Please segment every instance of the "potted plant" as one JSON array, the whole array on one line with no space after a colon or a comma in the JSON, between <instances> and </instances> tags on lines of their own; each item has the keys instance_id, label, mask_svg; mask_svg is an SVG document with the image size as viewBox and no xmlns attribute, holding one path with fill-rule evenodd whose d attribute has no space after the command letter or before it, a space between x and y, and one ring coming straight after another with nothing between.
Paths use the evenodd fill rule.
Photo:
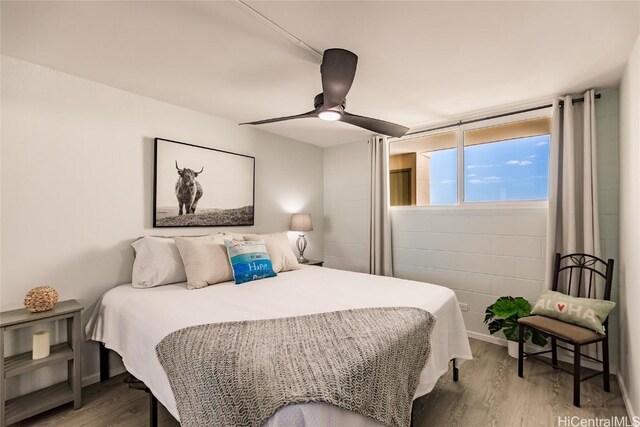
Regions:
<instances>
[{"instance_id":1,"label":"potted plant","mask_svg":"<svg viewBox=\"0 0 640 427\"><path fill-rule=\"evenodd\" d=\"M498 298L495 303L486 308L484 323L488 325L488 330L492 334L502 331L508 342L508 351L510 356L518 358L518 318L530 316L531 310L531 305L525 298L518 297L505 296ZM546 335L530 329L527 329L525 333L525 341L529 341L535 345L542 347L546 346L547 342Z\"/></svg>"}]
</instances>

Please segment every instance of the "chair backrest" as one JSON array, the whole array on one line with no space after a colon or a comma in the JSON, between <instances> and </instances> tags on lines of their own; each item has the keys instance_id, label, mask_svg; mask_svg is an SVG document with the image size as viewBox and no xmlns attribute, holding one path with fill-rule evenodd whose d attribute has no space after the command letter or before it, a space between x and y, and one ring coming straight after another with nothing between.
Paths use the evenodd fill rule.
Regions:
<instances>
[{"instance_id":1,"label":"chair backrest","mask_svg":"<svg viewBox=\"0 0 640 427\"><path fill-rule=\"evenodd\" d=\"M614 265L614 259L604 260L589 254L578 253L563 255L556 253L555 257L553 283L552 290L573 296L610 300L613 277ZM601 295L598 295L598 281L604 281L603 291Z\"/></svg>"}]
</instances>

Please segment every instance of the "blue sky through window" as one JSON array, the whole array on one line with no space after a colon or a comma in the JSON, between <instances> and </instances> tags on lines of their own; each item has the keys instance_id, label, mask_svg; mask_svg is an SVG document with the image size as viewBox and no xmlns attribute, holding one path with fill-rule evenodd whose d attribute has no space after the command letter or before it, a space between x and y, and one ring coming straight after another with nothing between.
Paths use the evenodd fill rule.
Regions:
<instances>
[{"instance_id":1,"label":"blue sky through window","mask_svg":"<svg viewBox=\"0 0 640 427\"><path fill-rule=\"evenodd\" d=\"M452 148L431 152L430 169L430 205L455 205L457 202L457 148Z\"/></svg>"},{"instance_id":2,"label":"blue sky through window","mask_svg":"<svg viewBox=\"0 0 640 427\"><path fill-rule=\"evenodd\" d=\"M469 202L528 200L547 200L549 142L550 135L533 137L521 138L469 146L464 148L464 201ZM432 205L445 204L455 204L457 197L457 171L456 148L431 152L430 173L430 193Z\"/></svg>"}]
</instances>

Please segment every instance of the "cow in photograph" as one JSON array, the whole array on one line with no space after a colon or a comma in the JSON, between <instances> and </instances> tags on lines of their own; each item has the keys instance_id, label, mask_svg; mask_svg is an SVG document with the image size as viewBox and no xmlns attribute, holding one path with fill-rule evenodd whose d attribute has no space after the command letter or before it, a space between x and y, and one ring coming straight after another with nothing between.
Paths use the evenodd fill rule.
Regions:
<instances>
[{"instance_id":1,"label":"cow in photograph","mask_svg":"<svg viewBox=\"0 0 640 427\"><path fill-rule=\"evenodd\" d=\"M179 175L180 176L175 185L175 191L179 207L179 215L183 215L183 206L184 208L184 214L195 214L197 204L203 193L202 186L196 179L200 173L204 170L203 166L199 172L186 168L180 169L176 160L175 164Z\"/></svg>"}]
</instances>

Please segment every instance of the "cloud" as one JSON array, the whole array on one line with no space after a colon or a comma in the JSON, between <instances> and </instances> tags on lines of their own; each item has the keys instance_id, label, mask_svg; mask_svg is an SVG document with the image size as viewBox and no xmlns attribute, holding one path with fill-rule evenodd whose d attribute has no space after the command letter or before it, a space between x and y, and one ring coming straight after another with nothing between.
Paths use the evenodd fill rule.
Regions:
<instances>
[{"instance_id":1,"label":"cloud","mask_svg":"<svg viewBox=\"0 0 640 427\"><path fill-rule=\"evenodd\" d=\"M508 160L510 161L506 161L505 164L512 165L524 166L533 164L534 163L528 160Z\"/></svg>"},{"instance_id":2,"label":"cloud","mask_svg":"<svg viewBox=\"0 0 640 427\"><path fill-rule=\"evenodd\" d=\"M474 177L478 175L474 174L468 174L465 176L470 177Z\"/></svg>"},{"instance_id":3,"label":"cloud","mask_svg":"<svg viewBox=\"0 0 640 427\"><path fill-rule=\"evenodd\" d=\"M473 184L497 183L502 181L502 177L498 176L487 176L487 177L471 179L467 181L468 183Z\"/></svg>"},{"instance_id":4,"label":"cloud","mask_svg":"<svg viewBox=\"0 0 640 427\"><path fill-rule=\"evenodd\" d=\"M498 176L489 176L482 179L486 182L498 182L502 181L502 177Z\"/></svg>"},{"instance_id":5,"label":"cloud","mask_svg":"<svg viewBox=\"0 0 640 427\"><path fill-rule=\"evenodd\" d=\"M454 183L457 181L450 179L446 179L448 180L441 180L440 183L443 184L449 184Z\"/></svg>"},{"instance_id":6,"label":"cloud","mask_svg":"<svg viewBox=\"0 0 640 427\"><path fill-rule=\"evenodd\" d=\"M527 157L529 158L534 158L538 157L538 156L534 154L529 156Z\"/></svg>"},{"instance_id":7,"label":"cloud","mask_svg":"<svg viewBox=\"0 0 640 427\"><path fill-rule=\"evenodd\" d=\"M494 166L490 164L473 164L467 166L467 169L484 168L491 168Z\"/></svg>"},{"instance_id":8,"label":"cloud","mask_svg":"<svg viewBox=\"0 0 640 427\"><path fill-rule=\"evenodd\" d=\"M547 141L541 141L537 143L534 145L539 146L548 145L550 143Z\"/></svg>"}]
</instances>

